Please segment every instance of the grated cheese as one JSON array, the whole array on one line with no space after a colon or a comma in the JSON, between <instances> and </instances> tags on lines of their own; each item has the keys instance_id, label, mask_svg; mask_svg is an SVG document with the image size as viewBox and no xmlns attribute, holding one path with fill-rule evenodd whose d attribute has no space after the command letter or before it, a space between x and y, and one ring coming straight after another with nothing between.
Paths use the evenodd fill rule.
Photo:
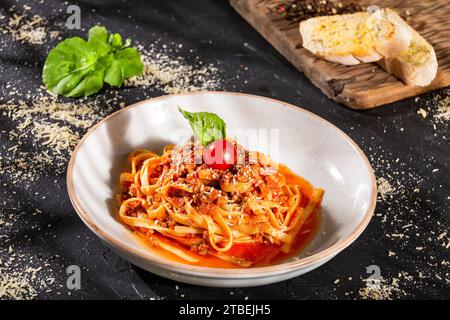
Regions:
<instances>
[{"instance_id":1,"label":"grated cheese","mask_svg":"<svg viewBox=\"0 0 450 320\"><path fill-rule=\"evenodd\" d=\"M385 178L382 177L377 179L377 189L379 196L382 200L386 200L388 197L392 197L397 191L396 190L389 182L386 178Z\"/></svg>"},{"instance_id":2,"label":"grated cheese","mask_svg":"<svg viewBox=\"0 0 450 320\"><path fill-rule=\"evenodd\" d=\"M23 14L13 13L9 20L7 24L4 24L2 28L3 32L11 36L15 40L21 42L25 42L36 45L43 45L47 38L53 39L59 37L59 32L55 30L50 30L48 26L49 24L47 20L42 17L38 15L34 15L30 16L29 11L32 9L29 6L28 9L25 9L26 13Z\"/></svg>"},{"instance_id":3,"label":"grated cheese","mask_svg":"<svg viewBox=\"0 0 450 320\"><path fill-rule=\"evenodd\" d=\"M157 49L154 45L147 49L142 46L137 46L141 54L144 66L144 71L142 76L132 78L125 81L125 85L129 87L152 87L160 90L167 94L174 94L210 90L217 90L223 86L219 77L219 70L212 64L204 64L201 60L197 60L194 64L189 64L183 57L172 57L170 48L163 46L163 51Z\"/></svg>"}]
</instances>

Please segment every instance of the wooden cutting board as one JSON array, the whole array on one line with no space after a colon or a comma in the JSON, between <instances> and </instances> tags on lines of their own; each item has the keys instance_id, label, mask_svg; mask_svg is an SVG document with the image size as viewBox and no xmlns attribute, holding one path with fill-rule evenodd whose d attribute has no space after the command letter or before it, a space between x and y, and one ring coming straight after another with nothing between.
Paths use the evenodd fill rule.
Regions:
<instances>
[{"instance_id":1,"label":"wooden cutting board","mask_svg":"<svg viewBox=\"0 0 450 320\"><path fill-rule=\"evenodd\" d=\"M329 97L336 101L354 109L369 109L417 95L434 89L450 86L450 0L410 0L406 1L398 0L364 0L359 3L364 6L376 5L393 8L400 14L408 10L412 19L408 22L424 37L433 45L437 56L439 66L438 73L435 79L430 85L425 87L407 86L386 72L377 65L372 63L353 66L345 66L325 61L315 56L302 47L297 23L283 19L276 13L269 10L281 2L279 0L230 0L231 4L240 15L244 18L289 61L299 70L305 73L307 77Z\"/></svg>"}]
</instances>

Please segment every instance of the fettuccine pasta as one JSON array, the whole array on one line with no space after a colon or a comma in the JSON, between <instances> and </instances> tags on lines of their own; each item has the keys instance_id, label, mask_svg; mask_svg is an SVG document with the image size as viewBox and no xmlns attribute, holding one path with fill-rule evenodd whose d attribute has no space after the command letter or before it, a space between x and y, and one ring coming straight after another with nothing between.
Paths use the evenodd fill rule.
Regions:
<instances>
[{"instance_id":1,"label":"fettuccine pasta","mask_svg":"<svg viewBox=\"0 0 450 320\"><path fill-rule=\"evenodd\" d=\"M288 181L285 167L281 166L277 170L269 159L260 153L251 153L238 146L246 160L241 164L226 170L212 169L201 161L202 147L189 143L181 147L166 146L162 155L158 155L148 150L139 149L129 154L130 170L119 175L123 192L117 197L120 204L119 214L121 221L152 242L156 246L175 255L188 263L194 264L200 261L201 257L212 256L241 267L247 267L269 263L276 256L290 254L295 248L295 240L301 233L311 231L302 229L312 216L319 213L323 193L322 189L315 188L307 181L298 177L293 184Z\"/></svg>"}]
</instances>

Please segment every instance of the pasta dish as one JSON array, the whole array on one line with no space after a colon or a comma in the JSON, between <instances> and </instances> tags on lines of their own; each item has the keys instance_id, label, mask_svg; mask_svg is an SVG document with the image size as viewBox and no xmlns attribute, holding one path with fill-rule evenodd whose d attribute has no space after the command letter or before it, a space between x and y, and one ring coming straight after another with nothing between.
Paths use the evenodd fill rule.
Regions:
<instances>
[{"instance_id":1,"label":"pasta dish","mask_svg":"<svg viewBox=\"0 0 450 320\"><path fill-rule=\"evenodd\" d=\"M182 146L167 145L161 155L142 149L135 150L128 157L131 169L120 174L120 182L122 191L118 196L120 220L145 239L153 246L176 260L190 264L217 267L246 267L267 265L295 253L312 238L317 228L322 198L324 191L315 187L303 178L297 176L284 166L275 164L263 154L258 152L249 152L235 142L220 140L222 144L227 143L226 148L233 148L237 158L232 165L220 166L208 165L204 154L209 148L197 143L190 142Z\"/></svg>"}]
</instances>

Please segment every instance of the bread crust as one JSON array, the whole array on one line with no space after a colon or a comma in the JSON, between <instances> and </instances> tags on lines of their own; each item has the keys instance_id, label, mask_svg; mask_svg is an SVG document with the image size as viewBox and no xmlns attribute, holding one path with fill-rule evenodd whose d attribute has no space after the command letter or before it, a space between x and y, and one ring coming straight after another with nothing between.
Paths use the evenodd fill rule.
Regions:
<instances>
[{"instance_id":1,"label":"bread crust","mask_svg":"<svg viewBox=\"0 0 450 320\"><path fill-rule=\"evenodd\" d=\"M378 63L383 69L400 79L407 85L416 86L427 86L435 79L438 68L438 64L434 48L422 37L414 30L412 30L414 35L411 45L411 47L418 46L424 50L421 54L423 55L420 60L416 61L411 57L409 51L414 50L413 48L408 48L397 57L380 60Z\"/></svg>"},{"instance_id":2,"label":"bread crust","mask_svg":"<svg viewBox=\"0 0 450 320\"><path fill-rule=\"evenodd\" d=\"M375 49L382 57L386 58L390 58L398 56L402 52L408 48L413 37L413 33L404 20L394 11L387 8L385 9L378 10L371 15L368 19L369 20L377 19L387 21L392 24L394 28L392 36L387 39L380 39L381 41L379 44L375 42Z\"/></svg>"}]
</instances>

